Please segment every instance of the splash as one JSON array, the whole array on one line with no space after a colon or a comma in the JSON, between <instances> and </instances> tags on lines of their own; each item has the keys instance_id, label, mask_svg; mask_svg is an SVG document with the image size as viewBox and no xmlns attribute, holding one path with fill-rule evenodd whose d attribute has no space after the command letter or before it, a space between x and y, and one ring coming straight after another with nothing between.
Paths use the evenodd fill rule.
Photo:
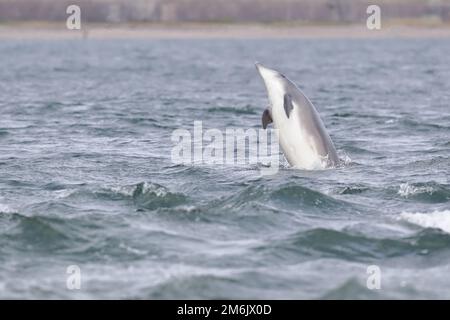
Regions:
<instances>
[{"instance_id":1,"label":"splash","mask_svg":"<svg viewBox=\"0 0 450 320\"><path fill-rule=\"evenodd\" d=\"M439 229L447 233L450 233L450 210L446 210L442 211L436 211L428 213L413 213L405 212L401 213L400 218L401 219L413 224L415 224L425 228L432 228Z\"/></svg>"},{"instance_id":2,"label":"splash","mask_svg":"<svg viewBox=\"0 0 450 320\"><path fill-rule=\"evenodd\" d=\"M0 203L0 213L13 213L16 211L12 209L12 208L7 205Z\"/></svg>"},{"instance_id":3,"label":"splash","mask_svg":"<svg viewBox=\"0 0 450 320\"><path fill-rule=\"evenodd\" d=\"M432 194L434 190L431 186L415 186L408 183L402 183L398 191L398 194L403 197L407 198L412 195L424 193Z\"/></svg>"}]
</instances>

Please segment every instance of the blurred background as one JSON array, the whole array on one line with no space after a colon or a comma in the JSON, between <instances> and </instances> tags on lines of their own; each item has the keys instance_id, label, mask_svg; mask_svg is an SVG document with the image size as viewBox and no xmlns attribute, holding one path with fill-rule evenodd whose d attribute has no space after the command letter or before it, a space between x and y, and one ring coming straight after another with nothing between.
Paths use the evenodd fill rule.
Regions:
<instances>
[{"instance_id":1,"label":"blurred background","mask_svg":"<svg viewBox=\"0 0 450 320\"><path fill-rule=\"evenodd\" d=\"M57 21L67 19L65 10L69 4L75 4L81 6L84 21L93 22L121 23L142 22L220 22L224 23L247 22L293 22L316 23L356 23L366 19L365 11L368 5L376 4L381 7L384 21L448 23L450 19L450 0L298 0L150 0L77 0L0 0L0 22L23 21Z\"/></svg>"}]
</instances>

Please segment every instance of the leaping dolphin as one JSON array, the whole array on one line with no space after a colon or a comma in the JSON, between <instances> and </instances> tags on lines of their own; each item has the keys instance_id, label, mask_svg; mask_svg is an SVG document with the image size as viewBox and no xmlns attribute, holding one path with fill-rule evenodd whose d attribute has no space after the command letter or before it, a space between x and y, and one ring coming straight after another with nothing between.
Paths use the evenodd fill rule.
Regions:
<instances>
[{"instance_id":1,"label":"leaping dolphin","mask_svg":"<svg viewBox=\"0 0 450 320\"><path fill-rule=\"evenodd\" d=\"M270 106L263 112L262 119L262 123L264 130L272 121L276 130L278 128L278 137L283 152L289 164L297 168L311 170L318 169L322 169L335 166L340 162L335 148L316 109L310 101L296 85L282 74L276 71L263 66L259 63L256 63L256 67L265 84L268 95Z\"/></svg>"}]
</instances>

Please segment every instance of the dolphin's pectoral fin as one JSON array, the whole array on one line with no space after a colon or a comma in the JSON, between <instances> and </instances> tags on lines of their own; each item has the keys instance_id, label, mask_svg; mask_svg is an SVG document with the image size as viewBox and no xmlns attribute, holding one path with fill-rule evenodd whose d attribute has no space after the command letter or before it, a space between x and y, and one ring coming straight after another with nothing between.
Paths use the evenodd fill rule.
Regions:
<instances>
[{"instance_id":1,"label":"dolphin's pectoral fin","mask_svg":"<svg viewBox=\"0 0 450 320\"><path fill-rule=\"evenodd\" d=\"M284 109L287 117L289 118L291 112L293 108L292 99L290 95L289 94L285 94L284 97Z\"/></svg>"},{"instance_id":2,"label":"dolphin's pectoral fin","mask_svg":"<svg viewBox=\"0 0 450 320\"><path fill-rule=\"evenodd\" d=\"M262 123L263 129L266 129L268 124L272 123L273 122L270 111L269 109L265 109L262 116Z\"/></svg>"}]
</instances>

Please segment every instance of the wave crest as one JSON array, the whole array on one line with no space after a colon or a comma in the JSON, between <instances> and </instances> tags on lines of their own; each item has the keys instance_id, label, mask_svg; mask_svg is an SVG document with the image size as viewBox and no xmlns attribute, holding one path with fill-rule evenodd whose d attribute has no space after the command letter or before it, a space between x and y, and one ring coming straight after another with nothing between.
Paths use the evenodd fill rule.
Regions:
<instances>
[{"instance_id":1,"label":"wave crest","mask_svg":"<svg viewBox=\"0 0 450 320\"><path fill-rule=\"evenodd\" d=\"M443 211L435 211L428 213L416 213L404 212L400 214L400 219L404 220L410 223L426 228L430 228L439 229L447 233L450 233L450 210L445 210Z\"/></svg>"},{"instance_id":2,"label":"wave crest","mask_svg":"<svg viewBox=\"0 0 450 320\"><path fill-rule=\"evenodd\" d=\"M152 183L143 182L136 185L132 193L132 197L135 203L138 207L153 210L162 207L171 207L179 205L186 203L187 198L184 194L171 192L165 187L158 184Z\"/></svg>"},{"instance_id":3,"label":"wave crest","mask_svg":"<svg viewBox=\"0 0 450 320\"><path fill-rule=\"evenodd\" d=\"M444 185L439 184L435 183L417 183L411 184L407 182L401 184L397 193L402 197L412 199L422 200L422 201L435 203L446 202L450 199L450 189Z\"/></svg>"}]
</instances>

